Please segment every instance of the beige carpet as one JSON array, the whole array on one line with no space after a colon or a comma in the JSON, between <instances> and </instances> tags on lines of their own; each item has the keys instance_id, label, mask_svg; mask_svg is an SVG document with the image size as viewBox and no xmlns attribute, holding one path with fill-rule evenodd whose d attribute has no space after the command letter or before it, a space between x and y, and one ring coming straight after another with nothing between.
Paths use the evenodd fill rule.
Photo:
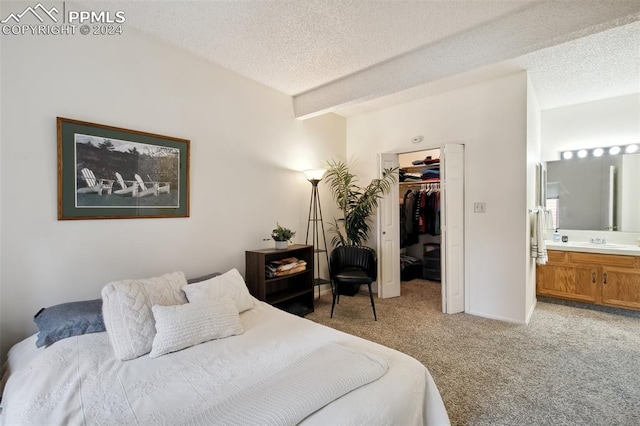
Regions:
<instances>
[{"instance_id":1,"label":"beige carpet","mask_svg":"<svg viewBox=\"0 0 640 426\"><path fill-rule=\"evenodd\" d=\"M607 312L539 301L530 324L523 326L463 314L447 315L441 312L440 284L422 280L414 280L402 284L402 297L390 299L375 299L379 320L374 322L368 294L361 293L352 298L343 296L330 320L331 295L324 295L316 303L315 312L305 318L388 346L415 357L429 369L440 391L453 425L640 425L640 315L636 312L627 314Z\"/></svg>"}]
</instances>

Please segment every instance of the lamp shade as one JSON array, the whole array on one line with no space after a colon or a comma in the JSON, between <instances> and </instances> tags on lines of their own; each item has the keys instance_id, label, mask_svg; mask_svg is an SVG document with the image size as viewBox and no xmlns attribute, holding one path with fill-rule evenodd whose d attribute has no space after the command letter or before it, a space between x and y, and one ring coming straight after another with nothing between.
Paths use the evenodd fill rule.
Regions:
<instances>
[{"instance_id":1,"label":"lamp shade","mask_svg":"<svg viewBox=\"0 0 640 426\"><path fill-rule=\"evenodd\" d=\"M326 171L326 169L309 169L303 171L307 180L315 180L320 181L323 177Z\"/></svg>"}]
</instances>

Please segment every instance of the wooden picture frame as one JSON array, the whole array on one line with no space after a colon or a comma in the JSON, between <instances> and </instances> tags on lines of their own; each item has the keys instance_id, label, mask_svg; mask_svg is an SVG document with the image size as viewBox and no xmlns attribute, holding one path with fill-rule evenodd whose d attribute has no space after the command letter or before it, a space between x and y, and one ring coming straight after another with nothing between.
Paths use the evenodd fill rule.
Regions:
<instances>
[{"instance_id":1,"label":"wooden picture frame","mask_svg":"<svg viewBox=\"0 0 640 426\"><path fill-rule=\"evenodd\" d=\"M156 218L189 217L189 140L99 124L57 117L58 193L58 220Z\"/></svg>"}]
</instances>

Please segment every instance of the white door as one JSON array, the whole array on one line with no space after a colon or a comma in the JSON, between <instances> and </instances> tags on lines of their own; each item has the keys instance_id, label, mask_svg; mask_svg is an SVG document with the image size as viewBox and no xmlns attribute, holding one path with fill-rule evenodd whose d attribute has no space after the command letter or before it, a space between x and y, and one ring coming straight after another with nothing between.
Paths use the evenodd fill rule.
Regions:
<instances>
[{"instance_id":1,"label":"white door","mask_svg":"<svg viewBox=\"0 0 640 426\"><path fill-rule=\"evenodd\" d=\"M399 185L392 185L390 193L380 198L378 209L378 225L379 233L377 254L378 252L378 296L381 298L388 298L400 296L401 281L400 280L400 259L399 236ZM398 154L379 154L379 177L381 177L384 169L391 168L399 166Z\"/></svg>"},{"instance_id":2,"label":"white door","mask_svg":"<svg viewBox=\"0 0 640 426\"><path fill-rule=\"evenodd\" d=\"M451 314L464 311L464 284L465 280L464 263L464 144L445 144L441 158L441 171L443 179L443 187L441 203L441 228L442 240L444 248L441 252L443 290L442 294L443 312Z\"/></svg>"}]
</instances>

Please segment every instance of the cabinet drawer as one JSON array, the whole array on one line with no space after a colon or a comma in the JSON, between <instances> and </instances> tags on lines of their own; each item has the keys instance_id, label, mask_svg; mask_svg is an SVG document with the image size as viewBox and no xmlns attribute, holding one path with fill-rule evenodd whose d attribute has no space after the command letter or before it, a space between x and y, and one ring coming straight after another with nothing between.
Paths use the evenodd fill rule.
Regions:
<instances>
[{"instance_id":1,"label":"cabinet drawer","mask_svg":"<svg viewBox=\"0 0 640 426\"><path fill-rule=\"evenodd\" d=\"M567 252L563 251L557 251L549 250L547 253L549 262L565 262L566 260L566 256Z\"/></svg>"},{"instance_id":2,"label":"cabinet drawer","mask_svg":"<svg viewBox=\"0 0 640 426\"><path fill-rule=\"evenodd\" d=\"M622 267L634 268L636 263L636 258L633 256L625 256L604 254L600 254L577 252L569 252L569 261L573 263L584 263L594 265L602 265Z\"/></svg>"}]
</instances>

